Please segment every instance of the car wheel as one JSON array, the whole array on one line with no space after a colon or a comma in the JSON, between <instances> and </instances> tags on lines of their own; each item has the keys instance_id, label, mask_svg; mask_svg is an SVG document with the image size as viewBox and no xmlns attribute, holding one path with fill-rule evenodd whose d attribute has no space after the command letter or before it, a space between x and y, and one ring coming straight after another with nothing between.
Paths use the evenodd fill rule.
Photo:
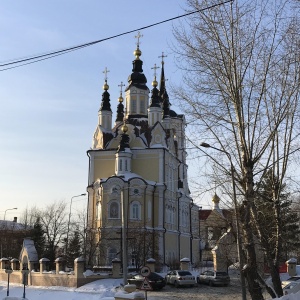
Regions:
<instances>
[{"instance_id":1,"label":"car wheel","mask_svg":"<svg viewBox=\"0 0 300 300\"><path fill-rule=\"evenodd\" d=\"M174 286L177 288L179 288L180 285L179 284L176 280L174 283Z\"/></svg>"},{"instance_id":2,"label":"car wheel","mask_svg":"<svg viewBox=\"0 0 300 300\"><path fill-rule=\"evenodd\" d=\"M209 281L209 286L213 286L213 282L211 281Z\"/></svg>"}]
</instances>

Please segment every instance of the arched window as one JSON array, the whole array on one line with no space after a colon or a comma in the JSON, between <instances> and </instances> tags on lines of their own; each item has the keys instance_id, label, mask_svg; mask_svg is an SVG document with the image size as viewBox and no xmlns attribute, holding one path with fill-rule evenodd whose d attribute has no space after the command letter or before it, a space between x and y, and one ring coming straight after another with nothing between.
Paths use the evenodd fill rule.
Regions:
<instances>
[{"instance_id":1,"label":"arched window","mask_svg":"<svg viewBox=\"0 0 300 300\"><path fill-rule=\"evenodd\" d=\"M117 250L114 248L110 248L108 251L107 263L108 265L112 265L113 258L114 260L117 256Z\"/></svg>"},{"instance_id":2,"label":"arched window","mask_svg":"<svg viewBox=\"0 0 300 300\"><path fill-rule=\"evenodd\" d=\"M152 216L152 204L150 200L148 200L148 205L147 210L148 220L151 220Z\"/></svg>"},{"instance_id":3,"label":"arched window","mask_svg":"<svg viewBox=\"0 0 300 300\"><path fill-rule=\"evenodd\" d=\"M116 201L111 201L109 204L109 218L112 219L119 219L120 217L120 212L119 203Z\"/></svg>"},{"instance_id":4,"label":"arched window","mask_svg":"<svg viewBox=\"0 0 300 300\"><path fill-rule=\"evenodd\" d=\"M130 206L130 218L136 220L140 220L141 218L140 213L141 215L141 207L140 202L137 201L133 201Z\"/></svg>"}]
</instances>

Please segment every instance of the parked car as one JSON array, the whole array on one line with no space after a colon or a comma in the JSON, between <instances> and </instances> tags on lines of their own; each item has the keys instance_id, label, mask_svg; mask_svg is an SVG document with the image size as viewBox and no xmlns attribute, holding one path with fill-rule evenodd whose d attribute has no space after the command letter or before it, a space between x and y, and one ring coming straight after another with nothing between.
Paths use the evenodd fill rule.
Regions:
<instances>
[{"instance_id":1,"label":"parked car","mask_svg":"<svg viewBox=\"0 0 300 300\"><path fill-rule=\"evenodd\" d=\"M216 271L208 270L204 272L197 276L197 283L202 283L207 284L211 286L218 285L228 286L230 282L230 278L227 272L222 272Z\"/></svg>"},{"instance_id":2,"label":"parked car","mask_svg":"<svg viewBox=\"0 0 300 300\"><path fill-rule=\"evenodd\" d=\"M296 276L294 276L285 281L282 281L282 286L284 295L290 294L291 293L295 293L300 290L300 277Z\"/></svg>"},{"instance_id":3,"label":"parked car","mask_svg":"<svg viewBox=\"0 0 300 300\"><path fill-rule=\"evenodd\" d=\"M171 284L175 286L175 287L184 286L191 286L191 287L195 285L196 281L195 282L195 278L189 271L179 270L172 270L174 271L169 271L165 277L166 284Z\"/></svg>"},{"instance_id":4,"label":"parked car","mask_svg":"<svg viewBox=\"0 0 300 300\"><path fill-rule=\"evenodd\" d=\"M153 290L159 290L163 288L166 284L165 280L163 277L158 274L154 272L151 272L147 278ZM132 277L128 279L128 283L131 284L135 284L138 289L139 289L144 281L144 279L146 278L139 274L134 274L136 275L132 275Z\"/></svg>"}]
</instances>

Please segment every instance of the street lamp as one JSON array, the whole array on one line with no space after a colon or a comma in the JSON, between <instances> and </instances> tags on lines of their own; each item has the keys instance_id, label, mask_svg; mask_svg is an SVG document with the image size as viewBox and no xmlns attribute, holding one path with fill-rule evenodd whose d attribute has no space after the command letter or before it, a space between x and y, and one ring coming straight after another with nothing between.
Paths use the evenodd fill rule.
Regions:
<instances>
[{"instance_id":1,"label":"street lamp","mask_svg":"<svg viewBox=\"0 0 300 300\"><path fill-rule=\"evenodd\" d=\"M25 300L25 287L27 283L28 285L28 278L29 270L25 264L23 264L23 268L22 268L21 272L23 276L23 297Z\"/></svg>"},{"instance_id":2,"label":"street lamp","mask_svg":"<svg viewBox=\"0 0 300 300\"><path fill-rule=\"evenodd\" d=\"M73 198L74 198L82 196L84 196L87 194L85 193L71 197L70 206L68 221L67 230L66 246L66 253L67 255L68 245L69 229L70 224L71 212Z\"/></svg>"},{"instance_id":3,"label":"street lamp","mask_svg":"<svg viewBox=\"0 0 300 300\"><path fill-rule=\"evenodd\" d=\"M10 275L13 271L11 267L10 266L5 269L5 273L9 274L8 275L8 279L7 290L7 298L9 295L9 289Z\"/></svg>"},{"instance_id":4,"label":"street lamp","mask_svg":"<svg viewBox=\"0 0 300 300\"><path fill-rule=\"evenodd\" d=\"M11 208L7 209L6 208L4 215L4 219L5 221L6 213L7 211L10 210L17 210L17 208Z\"/></svg>"},{"instance_id":5,"label":"street lamp","mask_svg":"<svg viewBox=\"0 0 300 300\"><path fill-rule=\"evenodd\" d=\"M203 142L199 145L202 147L215 149L216 151L223 152L228 158L230 162L231 168L231 176L233 191L233 200L235 209L236 219L237 240L237 252L239 261L240 277L242 289L242 300L246 300L246 292L245 279L243 273L243 269L242 248L240 234L240 229L238 217L238 212L236 194L236 186L235 182L234 173L235 170L232 162L231 155L226 151L222 149L220 149Z\"/></svg>"}]
</instances>

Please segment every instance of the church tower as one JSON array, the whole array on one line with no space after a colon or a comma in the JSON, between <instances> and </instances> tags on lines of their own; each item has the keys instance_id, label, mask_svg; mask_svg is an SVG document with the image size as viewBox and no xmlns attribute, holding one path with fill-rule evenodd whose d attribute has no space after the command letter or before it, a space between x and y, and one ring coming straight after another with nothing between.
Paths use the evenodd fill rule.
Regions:
<instances>
[{"instance_id":1,"label":"church tower","mask_svg":"<svg viewBox=\"0 0 300 300\"><path fill-rule=\"evenodd\" d=\"M199 228L198 207L191 198L188 186L185 144L185 116L172 111L165 82L164 58L167 56L162 55L161 77L159 83L156 78L156 63L154 67L154 76L151 93L147 85L147 79L143 70L142 52L140 48L140 39L142 35L138 32L137 39L137 46L134 52L135 58L132 63L132 70L128 78L128 84L125 90L125 102L123 98L123 85L121 81L114 128L111 128L112 115L110 97L108 91L107 75L105 78L104 91L98 117L98 124L94 133L92 147L87 152L89 158L88 193L88 225L87 234L90 244L88 263L95 265L110 265L114 258L118 258L130 265L139 266L144 265L147 259L153 258L160 264L171 265L178 262L183 258L189 258L192 263L197 263L199 259ZM126 230L126 245L121 237ZM124 257L124 253L128 253L128 257Z\"/></svg>"}]
</instances>

